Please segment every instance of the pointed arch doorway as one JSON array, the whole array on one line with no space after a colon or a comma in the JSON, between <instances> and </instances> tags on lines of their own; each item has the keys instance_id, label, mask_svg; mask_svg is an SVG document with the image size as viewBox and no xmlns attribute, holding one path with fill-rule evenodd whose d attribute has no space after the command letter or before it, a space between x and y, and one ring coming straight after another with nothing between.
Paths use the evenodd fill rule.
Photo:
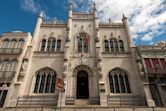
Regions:
<instances>
[{"instance_id":1,"label":"pointed arch doorway","mask_svg":"<svg viewBox=\"0 0 166 111\"><path fill-rule=\"evenodd\" d=\"M76 98L79 99L89 99L89 85L88 78L89 80L88 75L88 73L86 71L82 70L78 72L77 75L77 83Z\"/></svg>"}]
</instances>

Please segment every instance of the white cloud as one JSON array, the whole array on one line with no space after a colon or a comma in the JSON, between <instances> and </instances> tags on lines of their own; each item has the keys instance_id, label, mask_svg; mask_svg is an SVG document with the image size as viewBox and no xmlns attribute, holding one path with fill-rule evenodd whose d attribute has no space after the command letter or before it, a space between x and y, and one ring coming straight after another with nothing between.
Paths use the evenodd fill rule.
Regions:
<instances>
[{"instance_id":1,"label":"white cloud","mask_svg":"<svg viewBox=\"0 0 166 111\"><path fill-rule=\"evenodd\" d=\"M22 9L28 12L37 13L40 11L40 5L34 2L34 0L21 0L21 4L20 5Z\"/></svg>"},{"instance_id":2,"label":"white cloud","mask_svg":"<svg viewBox=\"0 0 166 111\"><path fill-rule=\"evenodd\" d=\"M21 4L20 5L22 9L28 12L30 12L36 14L36 13L39 14L41 12L43 12L43 16L45 20L57 20L57 18L55 17L51 17L47 14L45 10L42 10L42 8L40 4L36 2L34 1L36 0L21 0Z\"/></svg>"},{"instance_id":3,"label":"white cloud","mask_svg":"<svg viewBox=\"0 0 166 111\"><path fill-rule=\"evenodd\" d=\"M102 20L107 20L110 18L114 21L120 20L122 19L122 15L123 13L128 17L130 25L130 27L132 35L133 38L138 39L138 38L144 41L152 41L154 37L159 35L163 33L162 29L163 30L165 30L166 18L166 2L163 1L165 0L125 0L127 1L121 0L92 0L96 2L98 11L99 12L98 15Z\"/></svg>"}]
</instances>

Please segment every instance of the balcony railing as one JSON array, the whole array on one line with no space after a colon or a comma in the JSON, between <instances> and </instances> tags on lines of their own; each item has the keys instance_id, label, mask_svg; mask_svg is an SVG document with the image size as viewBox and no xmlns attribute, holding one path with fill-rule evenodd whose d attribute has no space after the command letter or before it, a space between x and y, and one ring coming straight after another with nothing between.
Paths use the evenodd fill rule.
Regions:
<instances>
[{"instance_id":1,"label":"balcony railing","mask_svg":"<svg viewBox=\"0 0 166 111\"><path fill-rule=\"evenodd\" d=\"M130 106L134 106L132 107L137 106L146 106L146 104L145 99L141 98L141 96L137 95L110 95L108 96L107 97L108 105L114 107L119 107Z\"/></svg>"},{"instance_id":2,"label":"balcony railing","mask_svg":"<svg viewBox=\"0 0 166 111\"><path fill-rule=\"evenodd\" d=\"M158 69L152 68L146 68L148 74L166 74L166 69L162 68Z\"/></svg>"},{"instance_id":3,"label":"balcony railing","mask_svg":"<svg viewBox=\"0 0 166 111\"><path fill-rule=\"evenodd\" d=\"M21 54L22 50L21 48L0 48L0 55L12 55L15 54L13 55Z\"/></svg>"},{"instance_id":4,"label":"balcony railing","mask_svg":"<svg viewBox=\"0 0 166 111\"><path fill-rule=\"evenodd\" d=\"M0 79L12 79L14 77L15 71L0 71Z\"/></svg>"},{"instance_id":5,"label":"balcony railing","mask_svg":"<svg viewBox=\"0 0 166 111\"><path fill-rule=\"evenodd\" d=\"M53 95L55 96L51 95L45 95L41 96L28 96L18 97L16 107L56 107L58 102L58 95Z\"/></svg>"}]
</instances>

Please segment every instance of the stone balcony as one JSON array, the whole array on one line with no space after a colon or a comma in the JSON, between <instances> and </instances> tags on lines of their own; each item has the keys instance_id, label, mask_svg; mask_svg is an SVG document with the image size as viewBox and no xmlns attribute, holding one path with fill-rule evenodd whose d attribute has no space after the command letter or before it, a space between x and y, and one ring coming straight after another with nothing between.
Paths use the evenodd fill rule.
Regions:
<instances>
[{"instance_id":1,"label":"stone balcony","mask_svg":"<svg viewBox=\"0 0 166 111\"><path fill-rule=\"evenodd\" d=\"M22 49L20 48L0 48L0 55L20 55L22 51Z\"/></svg>"}]
</instances>

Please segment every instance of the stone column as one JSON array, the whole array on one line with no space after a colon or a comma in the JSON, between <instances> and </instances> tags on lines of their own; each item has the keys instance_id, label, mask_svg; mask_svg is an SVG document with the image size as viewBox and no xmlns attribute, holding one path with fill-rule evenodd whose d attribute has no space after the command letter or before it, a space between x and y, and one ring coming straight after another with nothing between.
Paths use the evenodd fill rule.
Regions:
<instances>
[{"instance_id":1,"label":"stone column","mask_svg":"<svg viewBox=\"0 0 166 111\"><path fill-rule=\"evenodd\" d=\"M150 87L149 89L149 84L147 83L142 84L144 85L144 89L146 98L147 104L149 107L155 107L156 106L151 94Z\"/></svg>"}]
</instances>

